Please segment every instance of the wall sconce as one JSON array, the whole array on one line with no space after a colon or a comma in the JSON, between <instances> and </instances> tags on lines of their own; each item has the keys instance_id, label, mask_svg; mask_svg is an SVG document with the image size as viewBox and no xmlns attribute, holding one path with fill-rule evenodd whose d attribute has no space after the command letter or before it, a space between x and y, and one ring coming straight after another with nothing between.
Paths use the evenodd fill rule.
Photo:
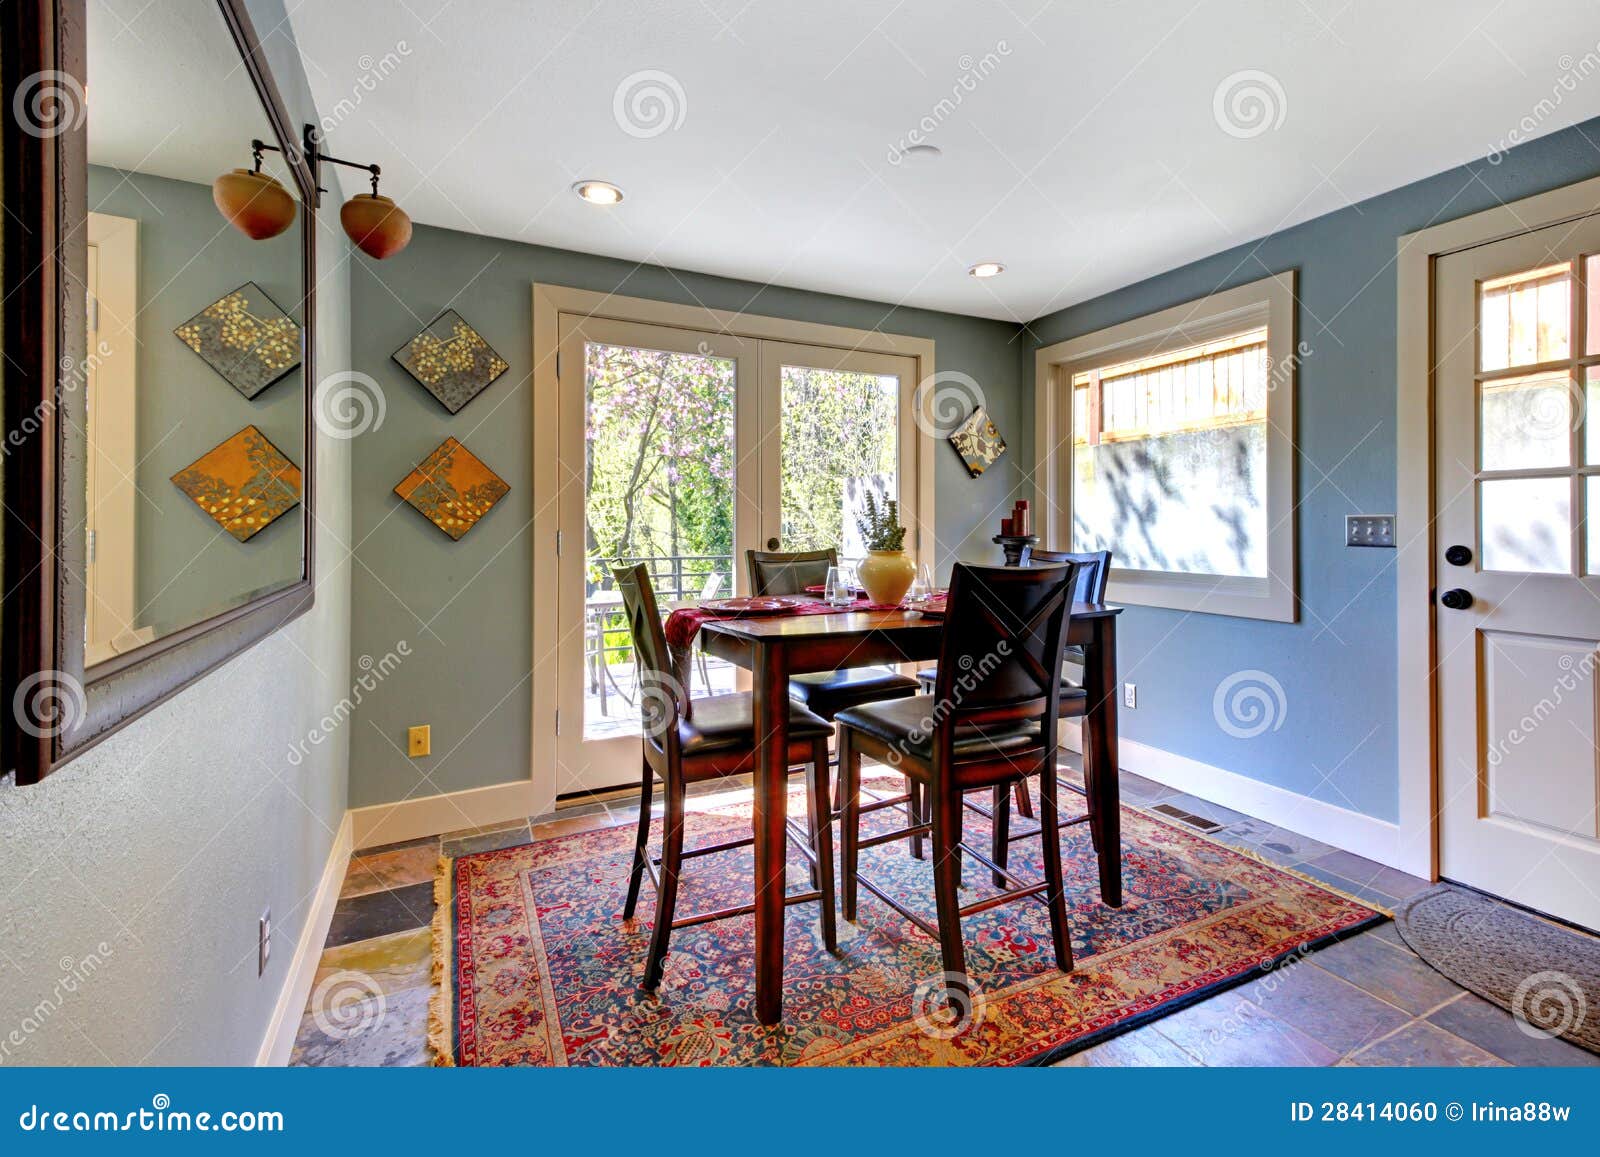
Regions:
<instances>
[{"instance_id":1,"label":"wall sconce","mask_svg":"<svg viewBox=\"0 0 1600 1157\"><path fill-rule=\"evenodd\" d=\"M306 124L304 132L304 154L310 164L318 193L329 191L321 185L320 167L324 162L368 171L373 191L352 196L341 208L340 221L349 239L372 258L380 261L404 249L412 238L413 226L409 216L391 199L379 194L380 167L335 157L320 151L317 127ZM252 140L256 171L237 169L218 178L213 185L214 200L225 218L252 239L267 239L284 231L295 218L294 200L276 179L260 171L262 151L284 152L280 147Z\"/></svg>"}]
</instances>

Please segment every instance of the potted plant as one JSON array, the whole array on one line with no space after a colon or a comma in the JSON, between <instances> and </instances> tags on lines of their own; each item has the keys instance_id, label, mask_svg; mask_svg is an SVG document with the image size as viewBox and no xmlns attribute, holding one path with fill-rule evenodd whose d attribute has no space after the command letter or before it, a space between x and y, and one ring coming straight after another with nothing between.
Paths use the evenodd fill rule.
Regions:
<instances>
[{"instance_id":1,"label":"potted plant","mask_svg":"<svg viewBox=\"0 0 1600 1157\"><path fill-rule=\"evenodd\" d=\"M864 508L855 520L869 554L857 568L858 579L872 603L882 605L899 605L915 576L915 565L903 550L905 530L899 523L897 501L890 499L880 506L874 493L869 490L865 495Z\"/></svg>"}]
</instances>

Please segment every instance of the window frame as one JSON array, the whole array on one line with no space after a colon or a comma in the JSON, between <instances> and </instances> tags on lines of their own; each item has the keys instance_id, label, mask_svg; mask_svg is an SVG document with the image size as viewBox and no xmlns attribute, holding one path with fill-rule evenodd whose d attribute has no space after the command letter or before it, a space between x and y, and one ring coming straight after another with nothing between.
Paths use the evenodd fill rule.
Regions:
<instances>
[{"instance_id":1,"label":"window frame","mask_svg":"<svg viewBox=\"0 0 1600 1157\"><path fill-rule=\"evenodd\" d=\"M1111 602L1282 622L1298 622L1294 399L1302 350L1296 338L1295 271L1287 271L1036 350L1036 504L1042 516L1038 522L1048 544L1071 543L1073 474L1072 379L1075 374L1161 354L1265 326L1270 365L1266 419L1267 575L1262 578L1129 569L1116 565L1115 546L1107 596Z\"/></svg>"}]
</instances>

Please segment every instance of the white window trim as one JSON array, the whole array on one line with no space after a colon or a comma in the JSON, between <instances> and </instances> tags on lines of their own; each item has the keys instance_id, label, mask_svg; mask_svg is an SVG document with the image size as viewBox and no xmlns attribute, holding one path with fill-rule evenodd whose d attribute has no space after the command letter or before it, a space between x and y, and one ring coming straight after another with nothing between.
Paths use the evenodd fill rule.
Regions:
<instances>
[{"instance_id":1,"label":"white window trim","mask_svg":"<svg viewBox=\"0 0 1600 1157\"><path fill-rule=\"evenodd\" d=\"M1216 339L1254 326L1267 325L1271 372L1267 401L1267 577L1255 578L1125 570L1116 566L1115 548L1107 596L1112 602L1286 622L1297 621L1294 397L1300 351L1296 341L1295 274L1291 270L1036 351L1036 422L1035 493L1044 541L1053 547L1071 541L1072 430L1071 375L1109 360L1133 360Z\"/></svg>"}]
</instances>

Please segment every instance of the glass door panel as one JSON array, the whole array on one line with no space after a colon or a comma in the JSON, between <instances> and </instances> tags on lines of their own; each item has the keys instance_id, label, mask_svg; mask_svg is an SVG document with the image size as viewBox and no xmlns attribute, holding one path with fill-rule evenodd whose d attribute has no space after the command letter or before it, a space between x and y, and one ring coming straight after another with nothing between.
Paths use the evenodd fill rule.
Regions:
<instances>
[{"instance_id":1,"label":"glass door panel","mask_svg":"<svg viewBox=\"0 0 1600 1157\"><path fill-rule=\"evenodd\" d=\"M833 548L845 562L859 560L867 551L855 520L868 493L899 502L901 523L908 528L907 549L916 554L916 438L911 419L916 366L913 359L828 348L769 342L762 345L763 431L768 433L763 448L764 476L776 501L765 504L766 548L799 551Z\"/></svg>"},{"instance_id":2,"label":"glass door panel","mask_svg":"<svg viewBox=\"0 0 1600 1157\"><path fill-rule=\"evenodd\" d=\"M736 339L586 318L569 324L562 337L562 422L578 424L582 458L572 454L562 516L561 684L558 795L636 781L645 705L656 691L639 667L613 571L638 564L647 567L661 613L734 592L740 513L738 430L741 365L749 349ZM695 696L734 690L735 670L723 662L696 654L688 672Z\"/></svg>"}]
</instances>

